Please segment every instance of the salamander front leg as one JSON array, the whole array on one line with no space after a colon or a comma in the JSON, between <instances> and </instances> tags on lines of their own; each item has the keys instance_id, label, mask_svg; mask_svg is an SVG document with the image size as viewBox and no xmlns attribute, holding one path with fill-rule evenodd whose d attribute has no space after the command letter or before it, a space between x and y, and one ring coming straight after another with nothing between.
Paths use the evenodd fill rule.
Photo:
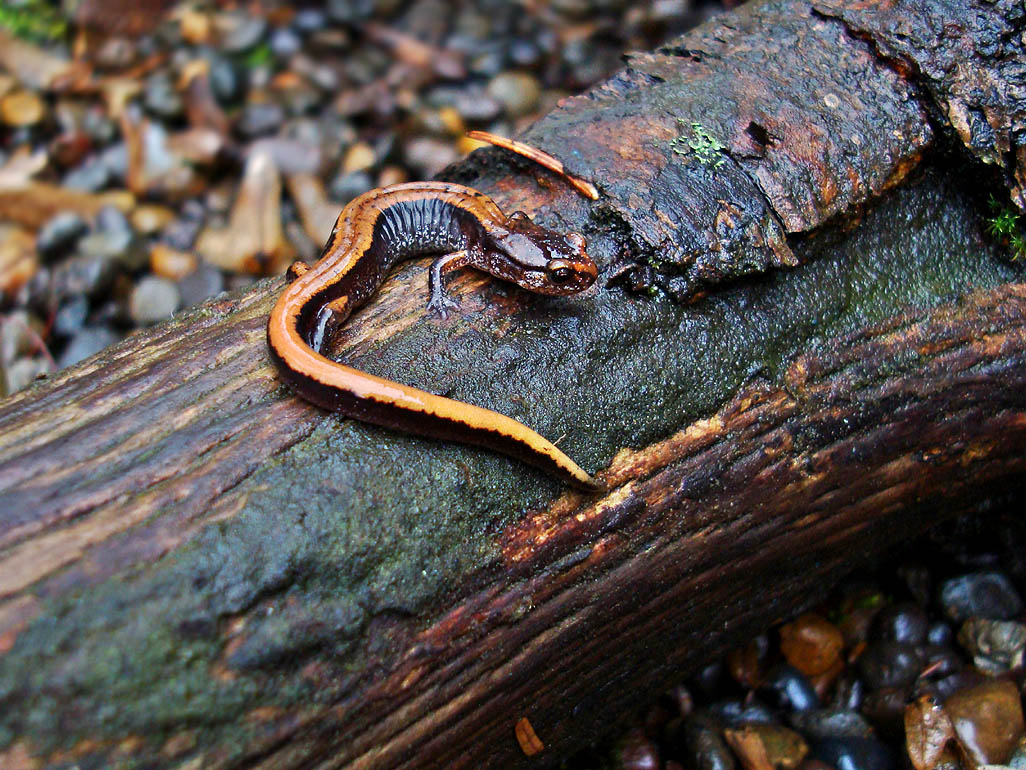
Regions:
<instances>
[{"instance_id":1,"label":"salamander front leg","mask_svg":"<svg viewBox=\"0 0 1026 770\"><path fill-rule=\"evenodd\" d=\"M446 291L443 284L443 274L463 267L469 263L470 259L466 250L444 255L433 262L429 270L429 287L430 299L428 305L428 309L444 319L448 318L449 311L459 308L459 302L453 299Z\"/></svg>"}]
</instances>

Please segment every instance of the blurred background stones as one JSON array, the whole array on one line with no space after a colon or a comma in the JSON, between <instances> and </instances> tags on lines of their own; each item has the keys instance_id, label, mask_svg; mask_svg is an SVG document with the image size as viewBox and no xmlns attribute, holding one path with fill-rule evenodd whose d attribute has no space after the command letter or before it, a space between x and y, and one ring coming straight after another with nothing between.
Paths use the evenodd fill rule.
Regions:
<instances>
[{"instance_id":1,"label":"blurred background stones","mask_svg":"<svg viewBox=\"0 0 1026 770\"><path fill-rule=\"evenodd\" d=\"M223 291L283 270L293 258L315 259L338 211L348 200L377 186L431 177L478 145L464 136L473 128L513 135L563 98L614 72L626 50L648 49L724 7L718 0L660 0L637 3L624 0L409 0L352 0L299 4L268 0L245 4L151 0L73 0L62 5L36 0L9 0L0 7L0 315L14 326L31 328L35 343L12 346L0 362L1 393L10 393L61 367L76 363L133 331Z\"/></svg>"}]
</instances>

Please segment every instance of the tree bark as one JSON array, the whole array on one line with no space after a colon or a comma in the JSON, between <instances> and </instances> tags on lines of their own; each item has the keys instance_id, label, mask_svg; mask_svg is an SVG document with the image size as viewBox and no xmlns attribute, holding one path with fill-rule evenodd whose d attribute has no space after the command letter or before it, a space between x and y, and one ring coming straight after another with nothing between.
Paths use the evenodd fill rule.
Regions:
<instances>
[{"instance_id":1,"label":"tree bark","mask_svg":"<svg viewBox=\"0 0 1026 770\"><path fill-rule=\"evenodd\" d=\"M586 232L607 281L579 301L543 299L474 275L459 281L463 310L448 322L426 318L423 265L406 266L335 342L352 365L507 413L549 436L610 486L603 496L586 496L490 452L412 438L322 413L288 394L267 358L263 331L280 279L187 312L0 404L0 766L118 766L391 768L546 766L740 636L815 600L842 573L948 515L993 503L1018 487L1026 456L1026 288L984 232L975 158L990 159L978 133L947 130L945 115L986 115L1002 181L1021 199L1021 101L1011 85L978 110L964 88L938 86L949 72L987 72L993 84L1010 73L971 43L993 29L1023 31L1012 3L985 3L945 20L943 40L966 55L952 71L926 64L944 2L934 4L765 2L742 8L650 54L634 56L622 74L546 116L525 137L598 185L604 196L595 204L575 196L559 179L495 150L481 152L448 173L549 224ZM924 39L888 49L888 13L913 17ZM527 758L513 736L519 719L528 718L545 749Z\"/></svg>"}]
</instances>

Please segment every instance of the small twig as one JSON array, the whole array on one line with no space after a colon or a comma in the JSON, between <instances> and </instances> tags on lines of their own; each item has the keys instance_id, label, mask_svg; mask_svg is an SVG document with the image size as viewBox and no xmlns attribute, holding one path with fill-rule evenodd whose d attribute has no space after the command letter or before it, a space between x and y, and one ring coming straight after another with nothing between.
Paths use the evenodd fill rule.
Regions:
<instances>
[{"instance_id":1,"label":"small twig","mask_svg":"<svg viewBox=\"0 0 1026 770\"><path fill-rule=\"evenodd\" d=\"M486 142L491 144L514 152L530 159L562 176L576 189L583 195L592 200L597 200L599 196L598 190L591 182L575 176L567 172L562 162L550 154L519 141L503 137L486 131L473 130L467 133L470 138Z\"/></svg>"}]
</instances>

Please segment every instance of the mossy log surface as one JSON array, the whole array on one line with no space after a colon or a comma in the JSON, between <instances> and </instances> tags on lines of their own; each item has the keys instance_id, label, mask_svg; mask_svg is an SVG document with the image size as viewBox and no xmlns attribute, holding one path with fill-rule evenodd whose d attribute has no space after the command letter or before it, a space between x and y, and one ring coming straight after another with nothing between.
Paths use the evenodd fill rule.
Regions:
<instances>
[{"instance_id":1,"label":"mossy log surface","mask_svg":"<svg viewBox=\"0 0 1026 770\"><path fill-rule=\"evenodd\" d=\"M1026 461L1026 284L984 232L983 193L1016 187L1016 153L1003 153L992 177L923 83L873 39L873 3L859 3L856 21L842 3L775 2L748 5L650 54L634 56L619 76L551 112L526 136L603 190L597 203L578 198L558 179L498 150L480 152L448 174L547 224L585 232L603 272L599 286L576 300L543 299L477 275L460 278L461 311L446 321L427 317L424 264L406 265L335 341L346 363L508 414L544 433L610 486L607 494L589 497L488 451L417 439L320 412L288 394L267 357L263 330L281 278L188 311L0 404L0 765L6 767L374 768L547 766L729 643L816 599L836 576L947 515L988 504L1016 488ZM964 39L997 25L1022 24L1001 0L966 13ZM527 758L513 736L518 719L527 717L546 748ZM940 2L899 5L928 28ZM1010 148L1021 138L1014 116L1005 128ZM1004 114L1019 115L1011 86Z\"/></svg>"}]
</instances>

